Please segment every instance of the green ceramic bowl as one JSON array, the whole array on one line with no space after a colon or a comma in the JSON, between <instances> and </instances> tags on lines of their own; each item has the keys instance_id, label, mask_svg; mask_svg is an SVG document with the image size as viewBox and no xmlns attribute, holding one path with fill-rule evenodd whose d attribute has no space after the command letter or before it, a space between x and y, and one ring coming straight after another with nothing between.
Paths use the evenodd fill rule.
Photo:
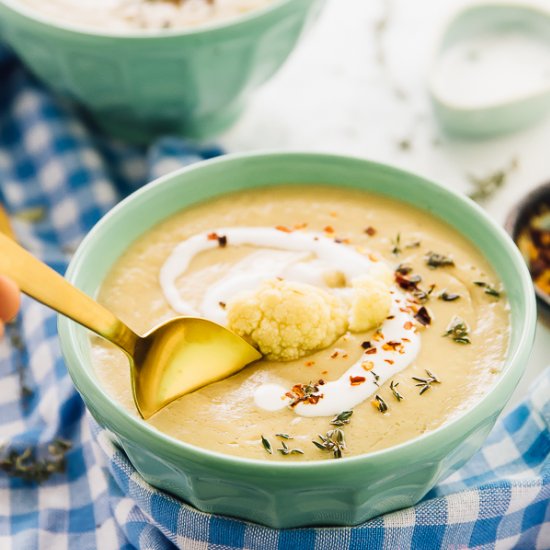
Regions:
<instances>
[{"instance_id":1,"label":"green ceramic bowl","mask_svg":"<svg viewBox=\"0 0 550 550\"><path fill-rule=\"evenodd\" d=\"M357 457L305 463L277 463L238 458L209 451L172 439L127 412L104 393L94 373L90 358L90 340L86 330L64 318L60 318L59 329L63 353L73 380L91 413L100 425L108 429L141 475L151 484L174 494L203 511L234 516L280 528L314 525L352 525L386 512L415 504L443 477L459 467L479 449L520 379L529 356L535 330L535 301L531 280L523 259L508 235L471 201L422 178L394 168L354 158L316 154L280 153L235 155L200 163L168 175L146 186L121 203L102 219L84 240L72 260L67 275L69 280L89 294L94 295L113 264L134 240L163 219L188 206L229 192L287 183L304 184L330 184L344 188L357 188L404 200L443 219L476 244L500 275L510 302L512 327L511 340L504 371L487 394L469 411L438 429L398 446Z\"/></svg>"},{"instance_id":2,"label":"green ceramic bowl","mask_svg":"<svg viewBox=\"0 0 550 550\"><path fill-rule=\"evenodd\" d=\"M98 124L113 134L136 141L145 141L159 134L174 133L195 137L211 136L226 128L236 119L250 94L277 71L293 49L306 26L323 5L324 0L274 0L273 4L227 22L185 30L169 30L120 34L90 30L50 20L32 11L16 0L0 0L0 34L13 48L31 70L55 91L84 105L93 115Z\"/></svg>"},{"instance_id":3,"label":"green ceramic bowl","mask_svg":"<svg viewBox=\"0 0 550 550\"><path fill-rule=\"evenodd\" d=\"M466 138L488 138L515 131L528 126L542 119L550 110L550 84L529 94L518 95L505 100L468 106L454 103L436 89L433 72L429 79L429 88L433 109L440 124L450 134ZM433 65L434 69L438 58L454 45L478 37L490 34L515 32L527 36L536 37L550 45L550 10L537 6L496 0L496 2L483 2L468 6L457 13L446 28L439 46L439 50Z\"/></svg>"}]
</instances>

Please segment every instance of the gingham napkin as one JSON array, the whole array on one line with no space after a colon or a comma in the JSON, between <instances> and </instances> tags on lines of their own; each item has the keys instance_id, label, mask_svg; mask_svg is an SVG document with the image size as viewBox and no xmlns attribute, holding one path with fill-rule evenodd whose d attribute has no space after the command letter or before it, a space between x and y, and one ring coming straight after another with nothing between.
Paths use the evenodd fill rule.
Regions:
<instances>
[{"instance_id":1,"label":"gingham napkin","mask_svg":"<svg viewBox=\"0 0 550 550\"><path fill-rule=\"evenodd\" d=\"M66 373L57 339L55 314L26 298L17 324L0 345L0 439L9 449L20 450L35 446L41 454L55 437L72 442L66 457L66 470L37 485L0 473L0 549L71 549L152 548L221 549L227 548L325 550L376 548L550 548L550 369L537 381L528 399L497 424L485 446L464 468L442 483L417 506L368 521L358 527L275 530L229 518L205 514L147 485L103 432L88 416ZM197 149L176 139L163 139L146 150L99 137L74 107L55 100L29 76L6 50L0 52L0 199L13 217L19 241L59 271L65 270L70 253L93 224L121 198L150 179L173 168L220 153L216 148Z\"/></svg>"}]
</instances>

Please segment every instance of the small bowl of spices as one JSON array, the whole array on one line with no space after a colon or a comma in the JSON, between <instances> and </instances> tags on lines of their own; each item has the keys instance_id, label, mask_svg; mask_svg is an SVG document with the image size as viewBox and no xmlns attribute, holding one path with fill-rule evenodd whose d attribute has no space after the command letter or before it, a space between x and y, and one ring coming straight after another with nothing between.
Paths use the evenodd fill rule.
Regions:
<instances>
[{"instance_id":1,"label":"small bowl of spices","mask_svg":"<svg viewBox=\"0 0 550 550\"><path fill-rule=\"evenodd\" d=\"M530 192L509 214L505 224L507 230L517 245L527 264L532 277L540 309L550 320L550 181Z\"/></svg>"}]
</instances>

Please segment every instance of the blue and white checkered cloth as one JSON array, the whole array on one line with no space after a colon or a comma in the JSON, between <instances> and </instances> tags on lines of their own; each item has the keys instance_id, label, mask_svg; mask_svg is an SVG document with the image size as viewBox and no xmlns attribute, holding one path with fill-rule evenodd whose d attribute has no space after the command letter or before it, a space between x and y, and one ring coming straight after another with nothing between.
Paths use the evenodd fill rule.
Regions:
<instances>
[{"instance_id":1,"label":"blue and white checkered cloth","mask_svg":"<svg viewBox=\"0 0 550 550\"><path fill-rule=\"evenodd\" d=\"M537 381L528 399L497 424L484 447L466 466L438 486L417 506L380 517L355 527L276 530L234 519L205 514L146 484L107 436L87 415L65 369L57 340L55 314L26 298L18 321L24 346L13 346L7 337L0 345L0 441L12 449L39 448L58 437L72 441L64 473L57 473L41 484L32 484L0 473L0 549L103 549L119 548L252 549L317 549L336 550L374 548L396 549L467 548L550 548L550 368ZM73 106L54 100L6 50L0 50L0 199L13 217L19 241L59 271L64 271L71 251L97 220L121 198L150 179L173 168L220 153L216 148L195 148L177 139L160 140L147 150L100 137ZM45 209L43 218L27 221L29 209ZM31 394L21 396L21 377Z\"/></svg>"}]
</instances>

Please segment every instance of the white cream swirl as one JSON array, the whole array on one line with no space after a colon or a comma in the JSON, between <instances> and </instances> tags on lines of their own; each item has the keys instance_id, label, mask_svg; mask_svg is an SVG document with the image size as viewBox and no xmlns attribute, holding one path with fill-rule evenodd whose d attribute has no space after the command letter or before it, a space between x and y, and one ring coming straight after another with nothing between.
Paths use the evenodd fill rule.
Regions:
<instances>
[{"instance_id":1,"label":"white cream swirl","mask_svg":"<svg viewBox=\"0 0 550 550\"><path fill-rule=\"evenodd\" d=\"M348 282L357 277L371 273L377 264L354 248L318 233L299 231L288 232L269 227L234 227L215 229L194 235L176 246L160 270L160 285L167 300L173 309L182 315L200 315L222 324L226 324L226 313L219 303L226 303L239 292L257 287L266 280L281 277L318 286L325 286L322 275L324 271L339 270ZM356 406L377 391L378 386L412 363L420 350L420 337L416 330L413 315L406 306L406 296L396 287L391 287L392 303L391 313L376 333L376 339L371 338L371 346L339 379L325 383L320 389L323 396L316 404L300 402L292 409L301 416L328 416ZM193 307L178 291L177 281L187 270L194 257L200 253L221 246L250 246L260 248L237 263L218 281L207 290L198 308ZM258 407L268 410L276 410L289 406L291 399L284 395L289 389L273 384L265 384L257 388L254 398ZM331 289L334 293L349 294L350 288Z\"/></svg>"}]
</instances>

